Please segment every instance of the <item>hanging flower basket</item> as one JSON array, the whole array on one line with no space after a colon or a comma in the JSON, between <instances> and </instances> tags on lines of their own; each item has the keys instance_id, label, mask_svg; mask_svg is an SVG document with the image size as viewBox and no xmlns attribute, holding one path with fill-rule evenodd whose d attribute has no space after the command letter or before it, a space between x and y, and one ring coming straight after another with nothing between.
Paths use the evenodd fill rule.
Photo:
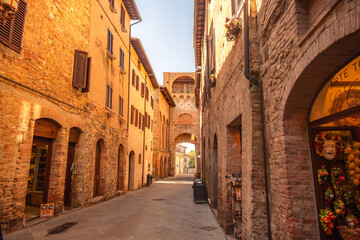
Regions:
<instances>
[{"instance_id":1,"label":"hanging flower basket","mask_svg":"<svg viewBox=\"0 0 360 240\"><path fill-rule=\"evenodd\" d=\"M227 30L226 34L226 38L228 41L232 41L236 40L237 37L240 32L242 27L240 23L241 20L242 19L233 17L234 18L226 18L225 21L225 27Z\"/></svg>"}]
</instances>

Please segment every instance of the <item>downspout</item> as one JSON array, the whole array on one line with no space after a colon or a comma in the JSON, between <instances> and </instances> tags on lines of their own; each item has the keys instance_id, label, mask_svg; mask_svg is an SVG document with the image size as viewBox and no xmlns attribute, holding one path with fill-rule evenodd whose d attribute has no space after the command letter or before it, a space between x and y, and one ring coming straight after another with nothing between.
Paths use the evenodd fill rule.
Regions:
<instances>
[{"instance_id":1,"label":"downspout","mask_svg":"<svg viewBox=\"0 0 360 240\"><path fill-rule=\"evenodd\" d=\"M143 161L142 172L142 186L144 185L144 181L145 161L145 148L146 132L146 127L144 126L144 122L146 110L146 95L147 79L147 75L145 75L144 93L144 116L142 124L142 128L144 128L143 135L143 156L142 163ZM147 122L147 119L146 120Z\"/></svg>"},{"instance_id":2,"label":"downspout","mask_svg":"<svg viewBox=\"0 0 360 240\"><path fill-rule=\"evenodd\" d=\"M268 235L268 239L272 240L271 224L270 201L269 185L268 172L269 168L268 151L266 143L266 137L265 130L266 132L265 123L265 118L264 101L262 81L258 79L258 78L251 74L250 70L249 45L249 30L248 7L248 0L246 0L244 4L244 11L243 9L244 17L244 62L245 60L244 73L245 77L249 80L251 85L259 85L260 105L260 109L262 128L261 126L262 135L263 161L264 167L265 183L266 199L267 221Z\"/></svg>"}]
</instances>

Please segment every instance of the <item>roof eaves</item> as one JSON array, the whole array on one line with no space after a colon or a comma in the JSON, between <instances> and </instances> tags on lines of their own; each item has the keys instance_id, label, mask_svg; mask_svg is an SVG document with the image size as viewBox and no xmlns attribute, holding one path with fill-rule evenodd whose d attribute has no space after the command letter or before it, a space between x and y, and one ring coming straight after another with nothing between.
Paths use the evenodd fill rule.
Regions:
<instances>
[{"instance_id":1,"label":"roof eaves","mask_svg":"<svg viewBox=\"0 0 360 240\"><path fill-rule=\"evenodd\" d=\"M159 83L158 85L157 79L151 65L149 60L144 49L140 40L140 39L133 37L131 37L131 43L135 50L140 60L149 76L149 77L154 88L159 88Z\"/></svg>"},{"instance_id":2,"label":"roof eaves","mask_svg":"<svg viewBox=\"0 0 360 240\"><path fill-rule=\"evenodd\" d=\"M160 86L160 90L162 94L168 103L170 107L175 107L176 105L170 94L170 93L167 88L168 87Z\"/></svg>"},{"instance_id":3,"label":"roof eaves","mask_svg":"<svg viewBox=\"0 0 360 240\"><path fill-rule=\"evenodd\" d=\"M141 20L141 17L136 4L134 0L123 0L123 2L127 11L130 16L131 20Z\"/></svg>"}]
</instances>

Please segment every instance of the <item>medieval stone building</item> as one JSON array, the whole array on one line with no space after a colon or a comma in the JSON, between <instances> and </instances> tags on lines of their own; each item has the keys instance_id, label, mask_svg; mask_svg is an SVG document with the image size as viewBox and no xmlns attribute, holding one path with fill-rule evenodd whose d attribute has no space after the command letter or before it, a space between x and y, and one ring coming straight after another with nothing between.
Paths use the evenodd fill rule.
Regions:
<instances>
[{"instance_id":1,"label":"medieval stone building","mask_svg":"<svg viewBox=\"0 0 360 240\"><path fill-rule=\"evenodd\" d=\"M200 125L199 110L196 105L195 96L195 73L177 72L164 72L164 85L168 88L173 99L177 107L171 108L170 115L170 135L169 142L170 140L171 163L171 175L174 176L176 163L176 145L182 143L190 143L195 145L195 155L198 161L197 157L200 153Z\"/></svg>"},{"instance_id":2,"label":"medieval stone building","mask_svg":"<svg viewBox=\"0 0 360 240\"><path fill-rule=\"evenodd\" d=\"M359 199L358 179L357 170L351 169L359 163L351 164L359 142L359 113L358 82L360 78L359 56L360 52L360 2L348 0L340 1L299 0L289 1L276 0L246 1L195 0L194 40L196 65L199 75L196 84L200 91L201 129L201 171L206 183L211 204L217 214L217 219L228 233L233 232L244 239L340 239L341 229L322 224L324 211L334 211L334 201L344 201L345 209L343 214L359 216L355 200L345 201L345 193ZM318 180L318 171L328 173L330 178ZM334 227L345 225L340 216L336 216ZM334 191L336 198L327 200L325 194ZM325 146L324 141L333 141L333 150ZM345 182L337 181L335 176L342 176Z\"/></svg>"}]
</instances>

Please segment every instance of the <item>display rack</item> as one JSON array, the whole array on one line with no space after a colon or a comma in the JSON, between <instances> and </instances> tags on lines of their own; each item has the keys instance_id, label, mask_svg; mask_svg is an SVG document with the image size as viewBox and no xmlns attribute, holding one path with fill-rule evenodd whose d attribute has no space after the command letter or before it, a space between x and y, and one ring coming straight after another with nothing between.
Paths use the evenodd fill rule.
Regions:
<instances>
[{"instance_id":1,"label":"display rack","mask_svg":"<svg viewBox=\"0 0 360 240\"><path fill-rule=\"evenodd\" d=\"M228 176L227 177L227 182L230 189L229 192L231 196L230 197L231 201L232 211L234 230L234 237L237 239L241 239L242 233L242 181L241 174L234 173Z\"/></svg>"}]
</instances>

